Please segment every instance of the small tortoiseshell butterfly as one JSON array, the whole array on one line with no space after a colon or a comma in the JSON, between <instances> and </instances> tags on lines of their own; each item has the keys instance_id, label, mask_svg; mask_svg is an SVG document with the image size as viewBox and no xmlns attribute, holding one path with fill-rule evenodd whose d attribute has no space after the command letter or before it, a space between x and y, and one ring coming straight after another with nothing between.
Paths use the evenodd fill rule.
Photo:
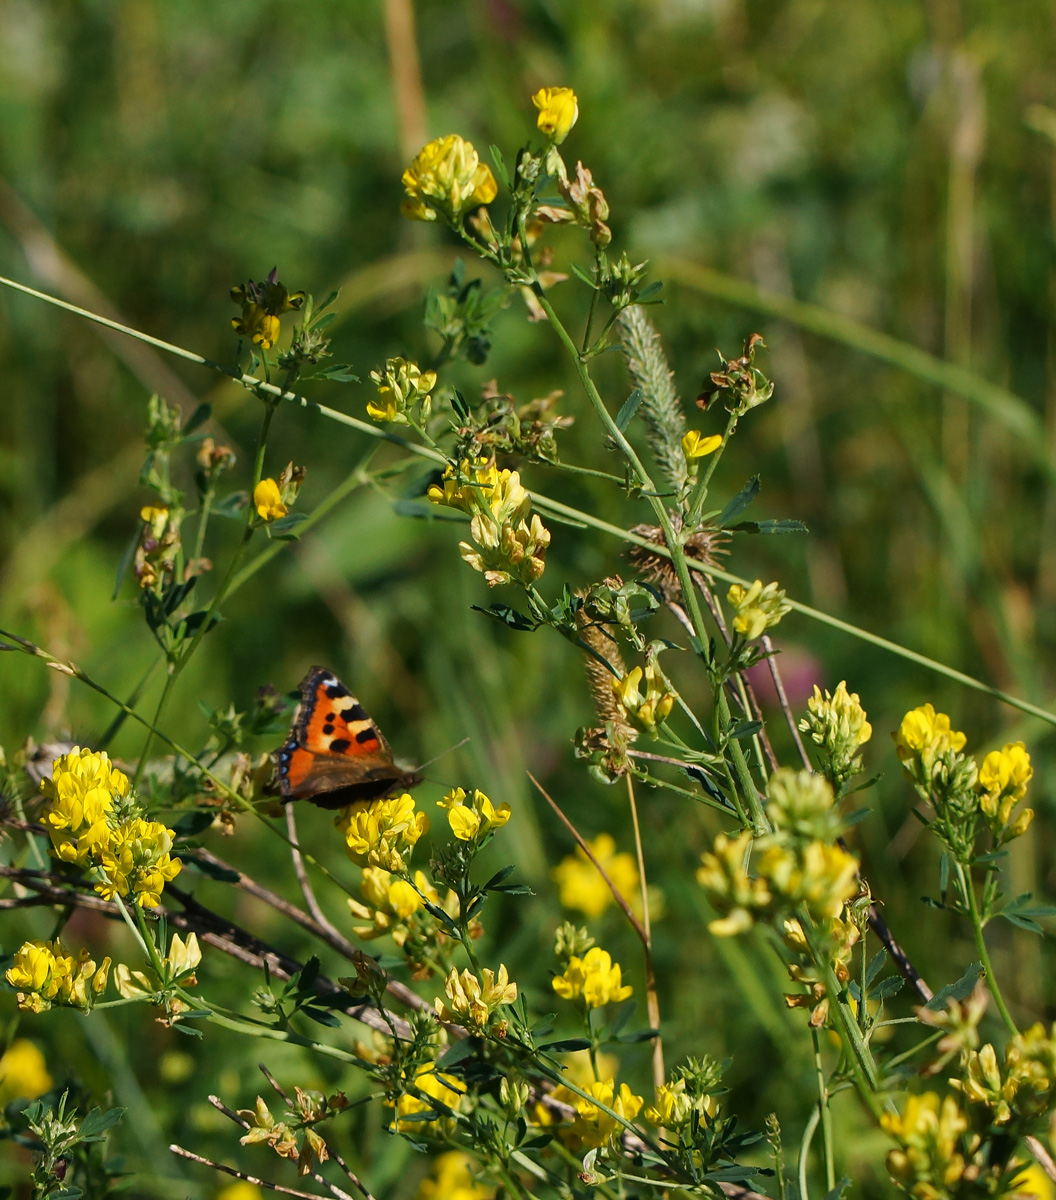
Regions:
<instances>
[{"instance_id":1,"label":"small tortoiseshell butterfly","mask_svg":"<svg viewBox=\"0 0 1056 1200\"><path fill-rule=\"evenodd\" d=\"M418 773L403 770L394 763L390 746L362 706L333 673L322 667L312 667L300 684L301 698L287 742L276 752L277 774L283 802L304 798L323 808L336 809L354 803L379 799L421 783Z\"/></svg>"}]
</instances>

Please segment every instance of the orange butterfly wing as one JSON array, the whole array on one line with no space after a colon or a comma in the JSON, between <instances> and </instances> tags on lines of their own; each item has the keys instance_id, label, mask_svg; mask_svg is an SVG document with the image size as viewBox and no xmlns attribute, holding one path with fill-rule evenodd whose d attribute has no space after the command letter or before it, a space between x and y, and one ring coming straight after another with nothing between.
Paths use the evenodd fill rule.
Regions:
<instances>
[{"instance_id":1,"label":"orange butterfly wing","mask_svg":"<svg viewBox=\"0 0 1056 1200\"><path fill-rule=\"evenodd\" d=\"M388 743L358 701L330 670L314 666L300 683L301 699L288 740L276 753L277 774L283 802L305 798L322 807L336 809L350 804L380 798L417 785L420 777L395 765Z\"/></svg>"}]
</instances>

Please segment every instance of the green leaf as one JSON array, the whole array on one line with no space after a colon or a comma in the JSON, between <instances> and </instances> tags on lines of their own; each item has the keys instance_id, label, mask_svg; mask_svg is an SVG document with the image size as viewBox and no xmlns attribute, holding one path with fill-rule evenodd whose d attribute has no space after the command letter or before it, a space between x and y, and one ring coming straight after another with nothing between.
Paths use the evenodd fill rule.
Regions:
<instances>
[{"instance_id":1,"label":"green leaf","mask_svg":"<svg viewBox=\"0 0 1056 1200\"><path fill-rule=\"evenodd\" d=\"M958 1001L963 1000L972 992L977 982L983 974L983 969L979 961L970 965L960 979L941 988L924 1007L932 1011L940 1011L944 1009L948 1000L953 999Z\"/></svg>"},{"instance_id":2,"label":"green leaf","mask_svg":"<svg viewBox=\"0 0 1056 1200\"><path fill-rule=\"evenodd\" d=\"M127 544L118 565L111 600L116 601L121 590L126 575L134 559L136 550L140 540L140 529L137 528Z\"/></svg>"},{"instance_id":3,"label":"green leaf","mask_svg":"<svg viewBox=\"0 0 1056 1200\"><path fill-rule=\"evenodd\" d=\"M497 602L486 608L475 605L471 606L474 611L480 612L518 631L532 631L539 627L539 622L505 604Z\"/></svg>"},{"instance_id":4,"label":"green leaf","mask_svg":"<svg viewBox=\"0 0 1056 1200\"><path fill-rule=\"evenodd\" d=\"M801 521L791 519L777 520L746 521L727 527L733 532L771 535L792 533L809 532L808 527Z\"/></svg>"},{"instance_id":5,"label":"green leaf","mask_svg":"<svg viewBox=\"0 0 1056 1200\"><path fill-rule=\"evenodd\" d=\"M238 872L230 868L217 864L205 859L199 859L189 854L184 861L186 865L215 880L223 882L237 882L240 877Z\"/></svg>"},{"instance_id":6,"label":"green leaf","mask_svg":"<svg viewBox=\"0 0 1056 1200\"><path fill-rule=\"evenodd\" d=\"M308 378L321 379L339 382L359 382L359 377L352 370L350 364L332 364L321 368L304 377Z\"/></svg>"},{"instance_id":7,"label":"green leaf","mask_svg":"<svg viewBox=\"0 0 1056 1200\"><path fill-rule=\"evenodd\" d=\"M290 513L276 520L269 525L269 532L271 537L278 540L287 541L297 540L300 536L296 529L307 519L307 515L303 513Z\"/></svg>"},{"instance_id":8,"label":"green leaf","mask_svg":"<svg viewBox=\"0 0 1056 1200\"><path fill-rule=\"evenodd\" d=\"M620 409L615 419L615 423L622 433L627 427L644 398L644 394L640 388L636 388L631 393Z\"/></svg>"},{"instance_id":9,"label":"green leaf","mask_svg":"<svg viewBox=\"0 0 1056 1200\"><path fill-rule=\"evenodd\" d=\"M538 1048L540 1052L544 1051L554 1054L570 1053L585 1049L589 1049L592 1043L588 1038L570 1038L542 1044Z\"/></svg>"},{"instance_id":10,"label":"green leaf","mask_svg":"<svg viewBox=\"0 0 1056 1200\"><path fill-rule=\"evenodd\" d=\"M213 814L200 810L190 810L173 819L169 824L178 837L188 838L193 837L202 832L212 824Z\"/></svg>"},{"instance_id":11,"label":"green leaf","mask_svg":"<svg viewBox=\"0 0 1056 1200\"><path fill-rule=\"evenodd\" d=\"M238 491L230 494L215 505L211 510L213 514L230 519L239 517L250 501L246 491Z\"/></svg>"},{"instance_id":12,"label":"green leaf","mask_svg":"<svg viewBox=\"0 0 1056 1200\"><path fill-rule=\"evenodd\" d=\"M87 1113L80 1125L78 1133L81 1141L96 1140L107 1130L121 1121L125 1113L125 1108L118 1107L105 1111L99 1108L94 1108Z\"/></svg>"},{"instance_id":13,"label":"green leaf","mask_svg":"<svg viewBox=\"0 0 1056 1200\"><path fill-rule=\"evenodd\" d=\"M197 406L184 426L183 431L184 435L190 434L208 420L212 412L212 406L208 403L203 402Z\"/></svg>"},{"instance_id":14,"label":"green leaf","mask_svg":"<svg viewBox=\"0 0 1056 1200\"><path fill-rule=\"evenodd\" d=\"M504 159L500 150L496 145L490 144L490 152L496 169L496 173L507 191L512 191L510 179Z\"/></svg>"},{"instance_id":15,"label":"green leaf","mask_svg":"<svg viewBox=\"0 0 1056 1200\"><path fill-rule=\"evenodd\" d=\"M722 511L715 524L720 528L725 527L753 503L760 491L760 477L756 475L748 481Z\"/></svg>"}]
</instances>

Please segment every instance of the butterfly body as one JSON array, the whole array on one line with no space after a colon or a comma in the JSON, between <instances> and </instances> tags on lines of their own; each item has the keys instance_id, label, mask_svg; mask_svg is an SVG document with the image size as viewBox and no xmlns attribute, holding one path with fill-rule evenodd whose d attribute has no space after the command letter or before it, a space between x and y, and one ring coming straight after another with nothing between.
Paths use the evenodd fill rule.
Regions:
<instances>
[{"instance_id":1,"label":"butterfly body","mask_svg":"<svg viewBox=\"0 0 1056 1200\"><path fill-rule=\"evenodd\" d=\"M354 803L363 803L411 788L421 781L420 776L397 766L385 738L359 702L329 669L314 666L300 683L301 700L295 714L290 736L275 754L278 780L283 802L307 798L320 807L335 809Z\"/></svg>"}]
</instances>

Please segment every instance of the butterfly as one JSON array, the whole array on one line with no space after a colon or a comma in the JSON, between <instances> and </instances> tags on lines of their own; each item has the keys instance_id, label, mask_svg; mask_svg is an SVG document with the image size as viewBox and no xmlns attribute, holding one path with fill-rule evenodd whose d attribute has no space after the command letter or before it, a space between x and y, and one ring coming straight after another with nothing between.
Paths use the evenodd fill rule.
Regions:
<instances>
[{"instance_id":1,"label":"butterfly","mask_svg":"<svg viewBox=\"0 0 1056 1200\"><path fill-rule=\"evenodd\" d=\"M322 808L335 809L354 803L379 799L420 784L422 776L395 765L390 747L364 708L331 671L319 666L311 668L300 684L300 700L288 739L275 755L278 780L283 802L306 798Z\"/></svg>"}]
</instances>

